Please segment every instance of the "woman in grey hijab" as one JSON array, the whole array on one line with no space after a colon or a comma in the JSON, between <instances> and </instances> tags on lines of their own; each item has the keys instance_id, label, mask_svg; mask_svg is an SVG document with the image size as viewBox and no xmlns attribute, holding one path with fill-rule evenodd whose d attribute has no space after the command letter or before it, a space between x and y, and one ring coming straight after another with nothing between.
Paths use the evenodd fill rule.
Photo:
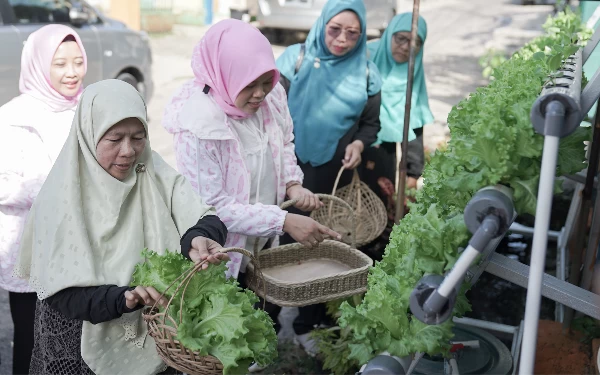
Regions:
<instances>
[{"instance_id":1,"label":"woman in grey hijab","mask_svg":"<svg viewBox=\"0 0 600 375\"><path fill-rule=\"evenodd\" d=\"M166 366L158 356L153 342L141 317L141 307L154 303L161 295L151 287L129 286L135 265L143 260L140 253L145 247L158 252L179 251L193 261L208 259L212 264L228 259L219 252L228 232L211 207L206 206L183 177L170 167L150 148L145 103L140 94L128 84L115 80L107 80L89 86L83 93L67 140L33 206L24 231L19 260L14 272L17 276L27 279L38 294L34 347L31 369L32 374L64 374L85 373L106 374L155 374L165 370Z\"/></svg>"}]
</instances>

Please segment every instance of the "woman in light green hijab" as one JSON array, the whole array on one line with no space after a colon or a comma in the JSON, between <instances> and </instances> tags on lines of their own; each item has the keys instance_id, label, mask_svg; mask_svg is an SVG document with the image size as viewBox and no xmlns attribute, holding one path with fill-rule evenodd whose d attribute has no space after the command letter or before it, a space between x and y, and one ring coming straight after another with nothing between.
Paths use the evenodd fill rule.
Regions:
<instances>
[{"instance_id":1,"label":"woman in light green hijab","mask_svg":"<svg viewBox=\"0 0 600 375\"><path fill-rule=\"evenodd\" d=\"M368 44L369 58L377 65L383 80L380 115L381 129L374 147L365 150L365 162L362 171L363 179L388 205L392 205L391 196L394 190L396 163L396 143L403 141L404 116L406 100L406 89L408 77L408 64L411 34L412 13L404 13L395 16L379 40ZM406 154L408 163L408 188L416 188L417 180L421 175L424 165L423 126L432 123L434 119L429 107L423 64L424 44L427 34L427 26L425 20L419 15L417 35L418 35L411 109L409 137L409 146Z\"/></svg>"},{"instance_id":2,"label":"woman in light green hijab","mask_svg":"<svg viewBox=\"0 0 600 375\"><path fill-rule=\"evenodd\" d=\"M156 290L142 286L129 287L135 265L142 260L140 253L145 247L163 254L166 250L178 251L194 261L207 259L214 264L226 259L225 254L214 254L225 241L227 230L212 208L204 205L187 181L151 150L147 135L146 106L140 94L131 86L121 81L107 80L88 86L81 97L68 138L31 210L23 235L19 260L14 271L16 276L27 279L38 294L35 327L35 341L30 374L154 374L164 371L167 367L157 355L155 345L141 318L141 307L153 304L160 295Z\"/></svg>"}]
</instances>

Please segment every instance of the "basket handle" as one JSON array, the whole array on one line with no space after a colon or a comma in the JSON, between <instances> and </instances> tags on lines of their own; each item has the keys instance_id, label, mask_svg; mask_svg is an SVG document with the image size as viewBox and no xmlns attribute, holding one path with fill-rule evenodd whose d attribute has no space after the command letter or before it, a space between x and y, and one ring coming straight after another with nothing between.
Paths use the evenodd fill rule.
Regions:
<instances>
[{"instance_id":1,"label":"basket handle","mask_svg":"<svg viewBox=\"0 0 600 375\"><path fill-rule=\"evenodd\" d=\"M183 300L188 286L194 274L201 270L202 266L208 262L205 260L194 264L185 271L168 286L157 301L153 304L152 309L153 310L157 308L158 301L164 297L169 289L173 287L180 279L181 281L170 298L165 308L167 311L173 300L181 288L184 287L181 297L181 306L183 306ZM264 295L266 295L266 283L263 275L257 260L250 252L244 249L231 247L233 248L223 248L218 251L220 253L236 252L249 257L254 264L258 275L262 281ZM183 307L180 311L179 323L181 324L182 320ZM164 314L163 319L163 324L166 324L166 318L167 314ZM263 311L265 307L265 300L263 300Z\"/></svg>"},{"instance_id":2,"label":"basket handle","mask_svg":"<svg viewBox=\"0 0 600 375\"><path fill-rule=\"evenodd\" d=\"M351 182L352 190L356 190L357 198L357 210L355 211L361 212L361 201L362 195L360 181L360 177L356 168L353 171L353 176ZM339 182L344 171L346 170L343 165L337 175L332 191L332 196L335 196L336 194ZM331 208L329 214L331 217Z\"/></svg>"},{"instance_id":3,"label":"basket handle","mask_svg":"<svg viewBox=\"0 0 600 375\"><path fill-rule=\"evenodd\" d=\"M317 193L319 194L314 194L321 200L330 200L329 217L331 221L332 207L333 201L342 205L349 210L350 216L352 222L351 245L354 248L356 243L355 235L357 226L355 213L351 206L345 201L333 195L323 194ZM281 204L280 208L284 210L294 205L298 202L298 199L293 199L285 202Z\"/></svg>"}]
</instances>

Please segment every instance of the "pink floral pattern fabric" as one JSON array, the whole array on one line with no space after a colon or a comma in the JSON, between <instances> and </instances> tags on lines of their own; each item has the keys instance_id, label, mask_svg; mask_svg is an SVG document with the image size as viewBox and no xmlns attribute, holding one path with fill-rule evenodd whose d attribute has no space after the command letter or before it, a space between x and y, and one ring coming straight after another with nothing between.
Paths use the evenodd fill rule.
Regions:
<instances>
[{"instance_id":1,"label":"pink floral pattern fabric","mask_svg":"<svg viewBox=\"0 0 600 375\"><path fill-rule=\"evenodd\" d=\"M217 117L209 116L215 111L216 103L208 94L189 92L198 90L198 85L189 81L174 97L165 114L164 126L174 135L174 144L178 170L187 178L206 204L214 206L218 215L228 228L229 232L225 247L245 247L247 236L274 237L283 234L283 228L286 212L274 205L250 204L250 174L245 165L237 136L231 129L228 116ZM283 88L279 83L267 97L262 106L263 120L274 162L277 179L277 204L283 203L286 193L286 185L292 181L303 182L303 174L297 164L293 142L293 124L287 105L287 98ZM198 112L198 117L207 118L201 123L182 126L173 125L185 121L180 115L187 100L194 101L194 110ZM237 277L241 263L240 254L231 254L231 260L228 264L228 276Z\"/></svg>"}]
</instances>

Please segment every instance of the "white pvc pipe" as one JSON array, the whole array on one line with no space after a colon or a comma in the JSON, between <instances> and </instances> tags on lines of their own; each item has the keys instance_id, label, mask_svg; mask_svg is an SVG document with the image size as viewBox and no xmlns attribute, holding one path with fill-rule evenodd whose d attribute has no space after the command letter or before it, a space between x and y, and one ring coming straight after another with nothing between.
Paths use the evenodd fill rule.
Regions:
<instances>
[{"instance_id":1,"label":"white pvc pipe","mask_svg":"<svg viewBox=\"0 0 600 375\"><path fill-rule=\"evenodd\" d=\"M544 271L548 237L548 231L552 204L555 174L559 143L559 137L545 136L538 193L530 267L524 324L524 332L522 346L522 357L519 370L519 375L531 375L534 371L535 358L541 297L541 290Z\"/></svg>"},{"instance_id":2,"label":"white pvc pipe","mask_svg":"<svg viewBox=\"0 0 600 375\"><path fill-rule=\"evenodd\" d=\"M458 366L457 362L455 358L450 358L449 362L451 369L451 375L460 375L459 373Z\"/></svg>"},{"instance_id":3,"label":"white pvc pipe","mask_svg":"<svg viewBox=\"0 0 600 375\"><path fill-rule=\"evenodd\" d=\"M518 328L518 327L497 323L463 317L461 318L454 317L453 320L455 323L472 326L478 328L500 332L510 334L514 334Z\"/></svg>"},{"instance_id":4,"label":"white pvc pipe","mask_svg":"<svg viewBox=\"0 0 600 375\"><path fill-rule=\"evenodd\" d=\"M521 234L526 235L530 235L534 234L534 228L531 228L521 224L515 222L510 226L509 230L512 232ZM548 231L548 238L551 239L557 239L561 236L561 232L557 231Z\"/></svg>"},{"instance_id":5,"label":"white pvc pipe","mask_svg":"<svg viewBox=\"0 0 600 375\"><path fill-rule=\"evenodd\" d=\"M461 283L465 275L472 263L480 253L476 249L469 245L460 256L450 272L445 278L437 291L442 296L447 298L451 294L455 287Z\"/></svg>"}]
</instances>

